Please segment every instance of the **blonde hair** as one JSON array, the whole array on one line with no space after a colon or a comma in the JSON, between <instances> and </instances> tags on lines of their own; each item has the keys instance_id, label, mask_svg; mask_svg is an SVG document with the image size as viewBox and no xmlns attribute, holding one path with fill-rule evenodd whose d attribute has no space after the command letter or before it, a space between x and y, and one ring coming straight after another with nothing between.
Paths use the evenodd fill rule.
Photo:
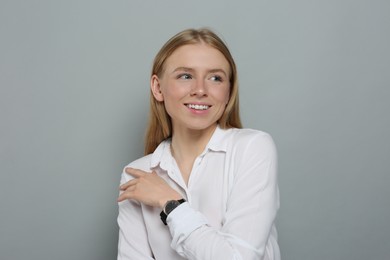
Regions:
<instances>
[{"instance_id":1,"label":"blonde hair","mask_svg":"<svg viewBox=\"0 0 390 260\"><path fill-rule=\"evenodd\" d=\"M200 29L188 29L180 32L167 41L157 54L154 60L152 69L151 76L156 75L161 78L164 68L165 62L169 56L170 57L175 50L184 45L204 43L220 51L224 56L228 62L230 67L230 96L229 101L222 116L218 121L219 126L224 129L233 128L241 128L242 126L239 114L238 83L236 66L233 58L228 48L222 40L212 31L206 28L202 28ZM172 124L171 119L166 110L163 102L157 101L151 92L150 99L150 112L145 141L145 155L152 153L161 142L172 135Z\"/></svg>"}]
</instances>

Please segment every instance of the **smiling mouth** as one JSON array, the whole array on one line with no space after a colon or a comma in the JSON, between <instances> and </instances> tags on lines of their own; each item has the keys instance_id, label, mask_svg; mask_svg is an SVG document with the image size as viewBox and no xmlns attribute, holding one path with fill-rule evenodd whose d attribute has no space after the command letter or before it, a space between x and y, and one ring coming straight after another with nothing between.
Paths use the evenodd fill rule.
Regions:
<instances>
[{"instance_id":1,"label":"smiling mouth","mask_svg":"<svg viewBox=\"0 0 390 260\"><path fill-rule=\"evenodd\" d=\"M207 105L191 104L186 104L187 107L191 109L200 110L206 110L210 108L212 106Z\"/></svg>"}]
</instances>

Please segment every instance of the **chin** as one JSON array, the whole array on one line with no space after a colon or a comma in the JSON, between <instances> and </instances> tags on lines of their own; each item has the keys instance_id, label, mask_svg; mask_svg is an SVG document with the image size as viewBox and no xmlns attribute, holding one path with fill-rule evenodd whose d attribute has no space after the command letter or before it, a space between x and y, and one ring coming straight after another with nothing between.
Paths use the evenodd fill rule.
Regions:
<instances>
[{"instance_id":1,"label":"chin","mask_svg":"<svg viewBox=\"0 0 390 260\"><path fill-rule=\"evenodd\" d=\"M211 128L215 128L217 125L217 123L214 123L210 124L193 124L187 125L187 128L193 130L201 131L202 130L206 130Z\"/></svg>"}]
</instances>

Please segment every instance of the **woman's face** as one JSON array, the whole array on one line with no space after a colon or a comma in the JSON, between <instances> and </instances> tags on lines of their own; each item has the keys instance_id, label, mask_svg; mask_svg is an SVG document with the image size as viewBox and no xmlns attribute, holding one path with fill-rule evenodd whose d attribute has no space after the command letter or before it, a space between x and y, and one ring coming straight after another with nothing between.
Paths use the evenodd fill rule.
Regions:
<instances>
[{"instance_id":1,"label":"woman's face","mask_svg":"<svg viewBox=\"0 0 390 260\"><path fill-rule=\"evenodd\" d=\"M221 52L214 48L202 43L182 46L175 50L172 54L165 62L164 70L161 77L154 75L151 80L151 87L155 98L159 101L164 101L166 111L171 117L174 132L187 129L196 130L205 130L214 128L222 115L229 100L229 94L230 84L229 79L230 71L230 67L228 62Z\"/></svg>"}]
</instances>

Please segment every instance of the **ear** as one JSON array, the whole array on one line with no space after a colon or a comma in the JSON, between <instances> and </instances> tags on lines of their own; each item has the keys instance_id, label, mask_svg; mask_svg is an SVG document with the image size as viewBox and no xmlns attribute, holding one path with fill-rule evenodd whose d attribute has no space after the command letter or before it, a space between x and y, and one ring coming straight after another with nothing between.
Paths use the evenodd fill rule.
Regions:
<instances>
[{"instance_id":1,"label":"ear","mask_svg":"<svg viewBox=\"0 0 390 260\"><path fill-rule=\"evenodd\" d=\"M160 80L157 75L153 75L150 80L151 90L155 99L160 102L164 101L164 98L161 89Z\"/></svg>"}]
</instances>

